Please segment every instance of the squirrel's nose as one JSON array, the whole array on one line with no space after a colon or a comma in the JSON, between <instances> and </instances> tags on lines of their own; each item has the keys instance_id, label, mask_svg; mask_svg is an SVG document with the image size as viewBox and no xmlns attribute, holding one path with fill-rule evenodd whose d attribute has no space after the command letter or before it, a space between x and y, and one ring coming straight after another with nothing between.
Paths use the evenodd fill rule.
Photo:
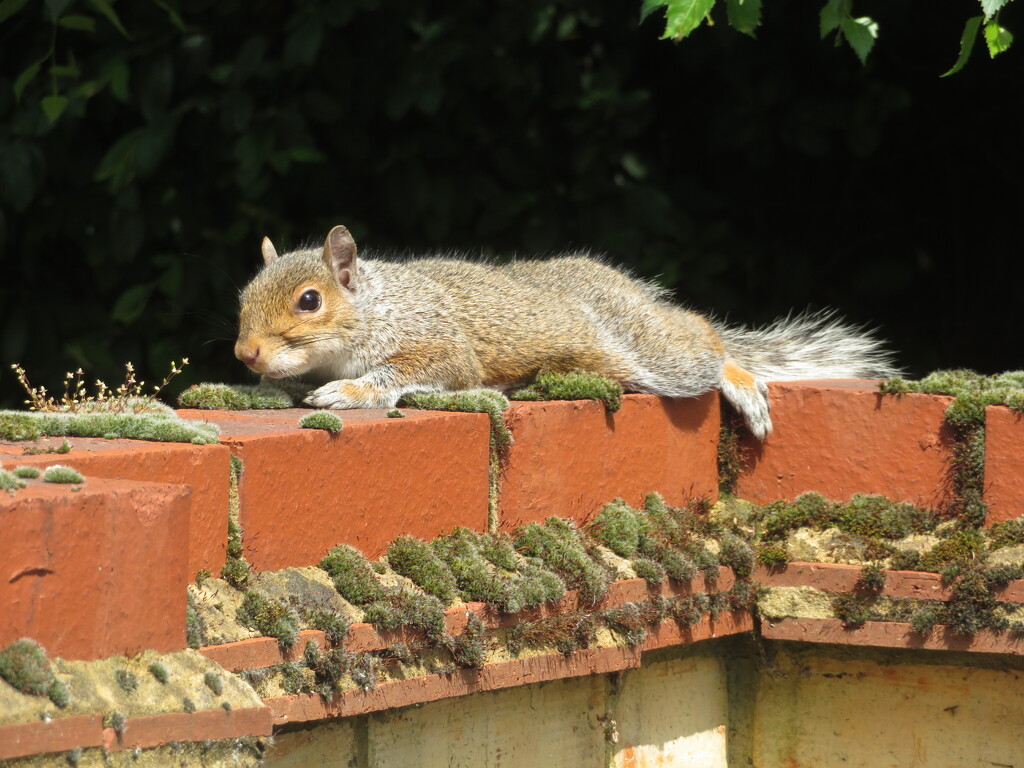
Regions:
<instances>
[{"instance_id":1,"label":"squirrel's nose","mask_svg":"<svg viewBox=\"0 0 1024 768\"><path fill-rule=\"evenodd\" d=\"M258 345L254 348L250 348L248 345L236 344L235 349L235 356L246 365L251 368L255 366L260 356L260 349Z\"/></svg>"}]
</instances>

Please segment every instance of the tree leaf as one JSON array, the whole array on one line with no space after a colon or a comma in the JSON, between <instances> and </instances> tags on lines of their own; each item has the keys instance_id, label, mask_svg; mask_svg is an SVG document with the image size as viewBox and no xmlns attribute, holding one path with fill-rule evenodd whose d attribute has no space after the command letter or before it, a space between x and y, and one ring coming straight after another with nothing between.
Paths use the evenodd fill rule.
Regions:
<instances>
[{"instance_id":1,"label":"tree leaf","mask_svg":"<svg viewBox=\"0 0 1024 768\"><path fill-rule=\"evenodd\" d=\"M131 37L123 26L118 16L110 4L107 0L89 0L89 3L98 11L107 18L110 22L125 38L130 40Z\"/></svg>"},{"instance_id":2,"label":"tree leaf","mask_svg":"<svg viewBox=\"0 0 1024 768\"><path fill-rule=\"evenodd\" d=\"M166 12L171 22L179 31L183 33L187 31L184 21L178 12L166 2L163 0L154 0L155 4Z\"/></svg>"},{"instance_id":3,"label":"tree leaf","mask_svg":"<svg viewBox=\"0 0 1024 768\"><path fill-rule=\"evenodd\" d=\"M869 17L854 18L844 18L839 22L844 36L860 60L862 64L866 64L866 59L874 44L878 33L878 23Z\"/></svg>"},{"instance_id":4,"label":"tree leaf","mask_svg":"<svg viewBox=\"0 0 1024 768\"><path fill-rule=\"evenodd\" d=\"M41 104L43 110L51 124L55 123L64 112L68 104L68 97L57 95L52 95L42 99Z\"/></svg>"},{"instance_id":5,"label":"tree leaf","mask_svg":"<svg viewBox=\"0 0 1024 768\"><path fill-rule=\"evenodd\" d=\"M985 20L988 21L1010 0L980 0L980 5L984 13Z\"/></svg>"},{"instance_id":6,"label":"tree leaf","mask_svg":"<svg viewBox=\"0 0 1024 768\"><path fill-rule=\"evenodd\" d=\"M140 285L133 286L122 293L115 303L111 311L111 319L127 325L135 321L143 312L153 289L151 282Z\"/></svg>"},{"instance_id":7,"label":"tree leaf","mask_svg":"<svg viewBox=\"0 0 1024 768\"><path fill-rule=\"evenodd\" d=\"M101 181L112 180L114 187L120 187L127 180L134 176L136 162L135 153L141 132L140 128L123 135L105 154L98 164L93 176L95 181Z\"/></svg>"},{"instance_id":8,"label":"tree leaf","mask_svg":"<svg viewBox=\"0 0 1024 768\"><path fill-rule=\"evenodd\" d=\"M61 27L74 30L94 32L96 23L94 18L82 15L69 15L60 18L57 23Z\"/></svg>"},{"instance_id":9,"label":"tree leaf","mask_svg":"<svg viewBox=\"0 0 1024 768\"><path fill-rule=\"evenodd\" d=\"M15 81L13 88L16 101L20 101L20 98L24 90L39 71L42 63L42 60L31 65L20 74Z\"/></svg>"},{"instance_id":10,"label":"tree leaf","mask_svg":"<svg viewBox=\"0 0 1024 768\"><path fill-rule=\"evenodd\" d=\"M640 21L641 23L652 13L658 8L668 4L668 0L644 0L641 8L640 17Z\"/></svg>"},{"instance_id":11,"label":"tree leaf","mask_svg":"<svg viewBox=\"0 0 1024 768\"><path fill-rule=\"evenodd\" d=\"M960 43L960 53L955 63L951 69L941 75L941 77L946 77L960 71L968 61L977 38L979 29L983 19L982 15L968 19L963 30Z\"/></svg>"},{"instance_id":12,"label":"tree leaf","mask_svg":"<svg viewBox=\"0 0 1024 768\"><path fill-rule=\"evenodd\" d=\"M761 0L727 0L727 18L730 25L742 33L754 37L756 28L761 25Z\"/></svg>"},{"instance_id":13,"label":"tree leaf","mask_svg":"<svg viewBox=\"0 0 1024 768\"><path fill-rule=\"evenodd\" d=\"M45 0L45 5L52 21L57 21L61 16L72 0Z\"/></svg>"},{"instance_id":14,"label":"tree leaf","mask_svg":"<svg viewBox=\"0 0 1024 768\"><path fill-rule=\"evenodd\" d=\"M992 20L985 23L984 34L991 59L1008 49L1013 41L1013 36L1011 32L998 24L996 21Z\"/></svg>"},{"instance_id":15,"label":"tree leaf","mask_svg":"<svg viewBox=\"0 0 1024 768\"><path fill-rule=\"evenodd\" d=\"M703 23L715 4L715 0L669 0L666 4L666 27L661 39L667 39L680 40L686 37Z\"/></svg>"},{"instance_id":16,"label":"tree leaf","mask_svg":"<svg viewBox=\"0 0 1024 768\"><path fill-rule=\"evenodd\" d=\"M831 32L838 28L840 23L840 8L841 0L828 0L819 13L820 38L824 39Z\"/></svg>"},{"instance_id":17,"label":"tree leaf","mask_svg":"<svg viewBox=\"0 0 1024 768\"><path fill-rule=\"evenodd\" d=\"M0 3L0 23L2 23L22 9L27 4L28 0L3 0Z\"/></svg>"}]
</instances>

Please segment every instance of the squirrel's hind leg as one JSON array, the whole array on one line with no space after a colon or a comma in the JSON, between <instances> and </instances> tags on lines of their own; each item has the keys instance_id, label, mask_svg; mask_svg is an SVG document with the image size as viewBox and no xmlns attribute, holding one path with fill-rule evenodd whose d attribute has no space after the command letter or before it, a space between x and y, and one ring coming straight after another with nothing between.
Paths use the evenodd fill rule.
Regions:
<instances>
[{"instance_id":1,"label":"squirrel's hind leg","mask_svg":"<svg viewBox=\"0 0 1024 768\"><path fill-rule=\"evenodd\" d=\"M756 378L732 359L727 359L724 363L719 382L719 388L722 394L742 415L753 434L759 439L763 439L772 431L772 426L769 411L768 388L766 383Z\"/></svg>"}]
</instances>

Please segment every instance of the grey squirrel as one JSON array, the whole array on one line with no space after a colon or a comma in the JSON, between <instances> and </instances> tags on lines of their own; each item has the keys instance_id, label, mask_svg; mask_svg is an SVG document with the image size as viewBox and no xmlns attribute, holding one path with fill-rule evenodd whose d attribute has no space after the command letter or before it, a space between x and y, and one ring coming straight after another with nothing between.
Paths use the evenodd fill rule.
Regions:
<instances>
[{"instance_id":1,"label":"grey squirrel","mask_svg":"<svg viewBox=\"0 0 1024 768\"><path fill-rule=\"evenodd\" d=\"M693 397L716 387L743 416L752 433L763 439L771 430L766 381L774 380L889 377L897 372L880 342L868 333L834 320L829 313L786 319L760 330L729 327L671 303L665 290L583 254L497 265L436 256L397 262L358 257L355 241L343 225L331 229L322 248L303 249L279 256L268 237L261 243L265 266L242 291L236 358L269 379L297 377L312 388L305 401L318 408L392 408L405 392L446 391L483 387L503 390L530 382L539 373L584 370L616 380L627 390L673 397Z\"/></svg>"}]
</instances>

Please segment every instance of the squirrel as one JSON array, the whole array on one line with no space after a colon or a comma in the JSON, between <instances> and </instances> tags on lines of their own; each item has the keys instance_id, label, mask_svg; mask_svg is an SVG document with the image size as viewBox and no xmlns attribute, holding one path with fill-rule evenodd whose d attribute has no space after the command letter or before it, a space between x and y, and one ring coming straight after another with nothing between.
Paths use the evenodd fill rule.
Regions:
<instances>
[{"instance_id":1,"label":"squirrel","mask_svg":"<svg viewBox=\"0 0 1024 768\"><path fill-rule=\"evenodd\" d=\"M305 401L317 408L393 408L404 393L485 388L505 390L530 382L540 373L594 372L619 382L626 391L690 398L717 387L761 440L771 431L767 381L832 378L887 378L897 373L880 341L864 331L837 321L831 312L787 318L761 330L730 327L670 302L667 291L585 254L494 264L438 256L398 261L358 257L355 241L344 225L330 230L322 248L301 249L279 256L269 237L262 240L263 268L242 291L236 358L268 379L299 377L311 389Z\"/></svg>"}]
</instances>

